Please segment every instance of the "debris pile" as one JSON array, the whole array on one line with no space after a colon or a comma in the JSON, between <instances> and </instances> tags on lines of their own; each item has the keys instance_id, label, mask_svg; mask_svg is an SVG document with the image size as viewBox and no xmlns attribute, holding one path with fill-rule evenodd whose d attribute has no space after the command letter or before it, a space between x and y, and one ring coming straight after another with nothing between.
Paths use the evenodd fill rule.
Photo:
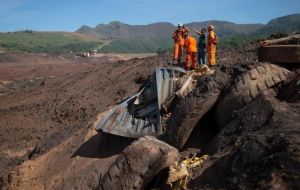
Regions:
<instances>
[{"instance_id":1,"label":"debris pile","mask_svg":"<svg viewBox=\"0 0 300 190\"><path fill-rule=\"evenodd\" d=\"M172 69L167 70L170 57L162 55L150 58L136 59L109 64L87 65L88 69L74 71L74 74L64 76L52 74L56 78L46 81L44 85L34 85L27 91L15 92L3 97L0 108L2 130L0 134L2 141L1 146L3 150L12 149L16 152L7 151L0 165L7 172L0 177L0 187L6 189L157 189L168 188L217 189L299 189L300 171L299 133L300 128L299 75L296 68L290 69L291 63L274 64L258 62L255 44L238 49L223 50L218 52L217 63L212 69L204 66L191 72L174 74ZM115 117L114 120L104 120L108 127L117 122L133 120L132 114L141 120L127 123L132 135L146 131L147 123L141 128L133 128L145 121L160 124L161 131L153 136L139 137L123 137L109 134L110 130L95 132L92 124L98 113L102 113L99 120L105 117L106 109L113 110L110 115ZM170 93L163 97L160 102L152 100L149 95L159 96L161 92L154 89L161 85L174 84L174 88L166 88ZM9 139L7 134L14 134L17 139L23 139L21 134L28 134L25 126L35 132L24 140L28 144L18 144L18 150L13 143L16 139ZM156 67L163 68L158 73L163 82L149 83L148 78ZM116 105L123 105L122 109L114 109ZM139 91L132 100L131 95ZM151 125L153 130L159 125ZM23 127L21 131L15 124ZM15 155L22 155L18 159ZM27 118L33 118L33 122ZM30 158L26 156L28 151Z\"/></svg>"}]
</instances>

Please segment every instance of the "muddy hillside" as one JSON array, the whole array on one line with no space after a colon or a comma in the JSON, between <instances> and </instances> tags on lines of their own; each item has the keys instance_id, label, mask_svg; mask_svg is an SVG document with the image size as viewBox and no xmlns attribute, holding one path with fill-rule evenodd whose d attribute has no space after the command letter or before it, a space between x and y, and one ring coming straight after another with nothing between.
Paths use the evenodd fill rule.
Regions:
<instances>
[{"instance_id":1,"label":"muddy hillside","mask_svg":"<svg viewBox=\"0 0 300 190\"><path fill-rule=\"evenodd\" d=\"M121 137L94 131L93 124L97 117L103 112L135 93L154 71L156 66L167 66L172 56L168 54L139 59L121 60L112 62L100 61L96 58L79 58L67 56L12 54L0 54L0 189L92 189L101 188L101 181L117 158L135 139ZM178 151L181 159L194 154L201 156L207 154L211 157L202 167L192 168L188 186L192 189L300 189L300 172L299 136L300 128L300 105L298 96L288 99L284 95L284 90L289 85L298 69L258 62L256 44L237 49L218 50L218 63L214 68L215 72L211 75L202 75L196 79L196 89L187 96L202 99L217 94L216 102L199 121L191 133L184 147ZM255 85L262 84L261 90L247 90L252 86L245 81L254 76L256 72ZM267 80L268 72L276 72L271 86ZM146 188L162 187L159 182L153 185L150 181ZM239 100L234 95L242 93L243 99ZM176 117L176 113L169 117ZM188 124L183 125L188 128Z\"/></svg>"}]
</instances>

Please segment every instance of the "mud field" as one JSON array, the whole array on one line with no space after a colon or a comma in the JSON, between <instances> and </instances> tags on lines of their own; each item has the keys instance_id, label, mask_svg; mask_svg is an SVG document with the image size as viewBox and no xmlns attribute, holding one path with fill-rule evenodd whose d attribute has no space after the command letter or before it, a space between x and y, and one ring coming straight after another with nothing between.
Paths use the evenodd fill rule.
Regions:
<instances>
[{"instance_id":1,"label":"mud field","mask_svg":"<svg viewBox=\"0 0 300 190\"><path fill-rule=\"evenodd\" d=\"M126 146L135 140L96 132L92 126L98 113L103 112L120 101L136 92L140 86L154 70L156 66L168 65L171 55L167 55L124 61L120 60L111 62L94 58L79 58L68 56L58 56L12 53L10 54L0 54L0 189L94 189L99 185L99 180L106 172L110 165ZM300 129L300 105L298 100L291 102L280 100L276 94L282 86L276 86L275 91L260 95L255 99L233 114L227 124L222 126L216 117L216 107L212 108L198 123L181 153L182 156L196 152L200 155L209 154L211 158L204 167L193 169L189 185L190 189L300 189L300 171L299 137ZM218 64L215 68L215 73L210 76L204 76L198 79L197 88L204 97L215 92L220 92L218 103L226 96L238 77L256 66L265 64L257 62L256 45L250 45L244 48L218 51Z\"/></svg>"}]
</instances>

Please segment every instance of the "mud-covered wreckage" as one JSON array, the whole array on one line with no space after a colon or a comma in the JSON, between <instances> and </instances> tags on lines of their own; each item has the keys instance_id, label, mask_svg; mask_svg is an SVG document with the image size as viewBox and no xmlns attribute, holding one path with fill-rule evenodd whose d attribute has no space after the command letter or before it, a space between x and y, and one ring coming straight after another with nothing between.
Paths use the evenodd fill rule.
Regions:
<instances>
[{"instance_id":1,"label":"mud-covered wreckage","mask_svg":"<svg viewBox=\"0 0 300 190\"><path fill-rule=\"evenodd\" d=\"M137 138L148 135L157 136L163 134L163 129L161 120L161 116L166 113L168 109L173 103L176 98L184 96L192 90L192 75L181 68L177 67L157 67L155 72L152 76L151 80L141 86L139 91L134 95L126 99L116 106L111 109L96 123L95 127L97 131L101 131L112 134L126 137Z\"/></svg>"},{"instance_id":2,"label":"mud-covered wreckage","mask_svg":"<svg viewBox=\"0 0 300 190\"><path fill-rule=\"evenodd\" d=\"M262 45L258 50L258 60L261 62L283 63L292 63L296 64L300 63L300 33L295 33L286 37L278 39L269 40L265 40Z\"/></svg>"},{"instance_id":3,"label":"mud-covered wreckage","mask_svg":"<svg viewBox=\"0 0 300 190\"><path fill-rule=\"evenodd\" d=\"M207 72L189 72L177 67L158 67L149 82L142 85L138 93L124 101L110 110L101 114L95 124L97 130L121 136L139 138L130 145L126 147L111 165L108 170L99 181L98 189L149 189L148 186L167 187L167 189L183 189L187 187L187 181L189 174L187 167L191 164L204 169L198 169L203 175L205 179L210 179L207 175L232 168L239 162L247 168L253 164L257 175L257 163L263 159L270 159L267 153L259 153L258 157L256 149L251 150L253 146L257 147L257 142L244 140L250 138L241 133L243 126L249 126L250 134L264 126L272 130L265 116L256 117L261 114L273 114L277 103L284 101L292 102L299 101L300 95L299 86L299 72L295 72L284 67L294 65L295 69L299 68L299 35L293 35L283 39L269 40L264 42L259 49L258 56L259 61L264 63L256 65L247 71L242 73L232 81L227 81L229 86L218 89L209 90L204 93L199 86L200 79L194 83L194 79ZM186 142L196 125L209 110L213 110L212 114L216 121L220 135L212 142L217 149L213 156L202 154L200 158L193 154L190 158L179 157L179 151L183 149ZM261 101L266 102L265 106L272 106L269 111L258 112L259 108L252 110L253 106ZM168 179L162 183L157 183L164 175L164 168L168 168ZM254 156L250 156L249 161L237 160L241 158L248 158L252 151ZM230 175L241 176L239 172L230 171ZM261 152L273 151L262 146ZM239 137L235 140L229 136L235 133ZM237 151L237 147L246 149L245 153ZM224 141L220 136L224 135L230 142ZM268 139L273 142L273 136L266 135ZM228 155L228 146L233 146ZM290 55L286 56L285 51L289 51ZM213 177L211 181L215 181L216 176L212 175ZM265 62L281 63L277 65ZM263 128L258 134L265 132ZM291 117L299 118L297 114ZM285 125L279 123L275 126ZM237 114L239 112L248 114ZM244 123L250 121L249 125ZM273 143L268 143L271 147ZM137 156L137 152L142 153ZM246 183L247 188L250 183ZM275 133L274 137L279 135ZM227 126L228 130L224 131ZM252 124L250 120L254 120Z\"/></svg>"}]
</instances>

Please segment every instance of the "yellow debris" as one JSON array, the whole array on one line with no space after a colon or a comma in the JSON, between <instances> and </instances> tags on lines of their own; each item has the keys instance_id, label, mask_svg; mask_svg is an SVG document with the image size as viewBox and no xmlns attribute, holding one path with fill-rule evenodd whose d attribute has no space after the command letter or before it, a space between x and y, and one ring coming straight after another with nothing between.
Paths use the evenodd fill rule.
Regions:
<instances>
[{"instance_id":1,"label":"yellow debris","mask_svg":"<svg viewBox=\"0 0 300 190\"><path fill-rule=\"evenodd\" d=\"M169 169L169 175L168 182L171 182L172 183L187 176L189 176L189 175L186 165L182 163L180 164L177 162L174 163L176 164L171 165Z\"/></svg>"},{"instance_id":2,"label":"yellow debris","mask_svg":"<svg viewBox=\"0 0 300 190\"><path fill-rule=\"evenodd\" d=\"M188 158L182 161L182 163L186 165L189 168L193 168L204 164L204 160L205 161L210 157L207 155L203 155L205 156L199 157Z\"/></svg>"},{"instance_id":3,"label":"yellow debris","mask_svg":"<svg viewBox=\"0 0 300 190\"><path fill-rule=\"evenodd\" d=\"M187 185L190 174L189 175L188 169L194 168L199 166L203 166L205 161L210 157L207 155L205 155L201 157L196 157L188 158L180 162L176 162L170 166L169 171L169 176L167 182L167 183L171 188L173 190L183 190L187 189Z\"/></svg>"}]
</instances>

